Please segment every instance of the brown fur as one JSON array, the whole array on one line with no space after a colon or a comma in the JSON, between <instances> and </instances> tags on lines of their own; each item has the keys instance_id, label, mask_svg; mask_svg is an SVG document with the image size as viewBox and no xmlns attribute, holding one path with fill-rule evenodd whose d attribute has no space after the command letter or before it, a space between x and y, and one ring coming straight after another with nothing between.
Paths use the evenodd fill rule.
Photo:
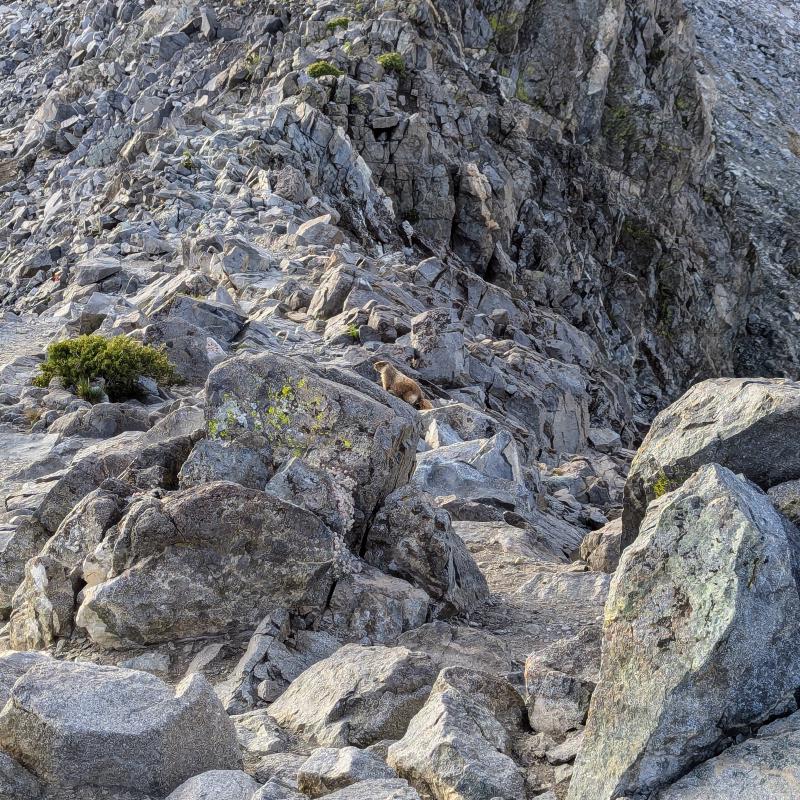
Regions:
<instances>
[{"instance_id":1,"label":"brown fur","mask_svg":"<svg viewBox=\"0 0 800 800\"><path fill-rule=\"evenodd\" d=\"M419 409L430 409L434 407L425 396L419 384L411 378L405 375L386 361L378 361L373 364L375 370L380 374L383 388L412 406Z\"/></svg>"}]
</instances>

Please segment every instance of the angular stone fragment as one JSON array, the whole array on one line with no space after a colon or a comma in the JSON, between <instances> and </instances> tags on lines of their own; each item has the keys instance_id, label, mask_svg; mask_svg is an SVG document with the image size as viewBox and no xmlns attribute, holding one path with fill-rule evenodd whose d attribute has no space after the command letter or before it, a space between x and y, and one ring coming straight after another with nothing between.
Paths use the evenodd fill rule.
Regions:
<instances>
[{"instance_id":1,"label":"angular stone fragment","mask_svg":"<svg viewBox=\"0 0 800 800\"><path fill-rule=\"evenodd\" d=\"M379 757L367 751L350 746L342 748L317 748L303 765L298 775L298 786L302 792L313 799L361 781L396 778L396 773Z\"/></svg>"},{"instance_id":2,"label":"angular stone fragment","mask_svg":"<svg viewBox=\"0 0 800 800\"><path fill-rule=\"evenodd\" d=\"M325 796L330 800L421 800L418 794L405 780L395 779L378 779L359 782Z\"/></svg>"},{"instance_id":3,"label":"angular stone fragment","mask_svg":"<svg viewBox=\"0 0 800 800\"><path fill-rule=\"evenodd\" d=\"M11 647L21 650L43 649L55 643L56 639L70 635L73 625L76 587L70 577L70 567L55 559L47 556L38 556L29 560L25 567L25 578L13 596L9 630Z\"/></svg>"},{"instance_id":4,"label":"angular stone fragment","mask_svg":"<svg viewBox=\"0 0 800 800\"><path fill-rule=\"evenodd\" d=\"M585 629L575 636L555 642L541 651L531 653L525 664L525 683L529 721L534 730L561 735L582 725L585 721L590 699L598 678L600 659L600 637L598 629L594 626Z\"/></svg>"},{"instance_id":5,"label":"angular stone fragment","mask_svg":"<svg viewBox=\"0 0 800 800\"><path fill-rule=\"evenodd\" d=\"M209 769L235 769L241 764L235 729L206 680L196 674L173 689L148 673L90 664L49 660L31 668L14 684L9 701L0 714L0 746L47 784L66 787L91 786L130 788L163 796L191 776Z\"/></svg>"},{"instance_id":6,"label":"angular stone fragment","mask_svg":"<svg viewBox=\"0 0 800 800\"><path fill-rule=\"evenodd\" d=\"M658 795L658 800L707 800L711 798L735 798L739 800L796 800L800 783L800 711L788 719L762 728L756 737L730 747L718 756L703 763Z\"/></svg>"},{"instance_id":7,"label":"angular stone fragment","mask_svg":"<svg viewBox=\"0 0 800 800\"><path fill-rule=\"evenodd\" d=\"M414 785L422 788L437 800L517 800L525 796L525 785L522 771L511 758L513 734L523 731L524 708L521 698L506 681L488 674L452 666L441 672L423 708L412 720L404 737L388 748L388 764Z\"/></svg>"},{"instance_id":8,"label":"angular stone fragment","mask_svg":"<svg viewBox=\"0 0 800 800\"><path fill-rule=\"evenodd\" d=\"M398 576L422 588L434 599L442 602L449 611L457 613L474 609L488 597L488 588L485 578L461 539L452 531L449 513L434 506L429 495L415 486L410 485L398 489L387 498L368 531L363 557L368 562L385 571Z\"/></svg>"},{"instance_id":9,"label":"angular stone fragment","mask_svg":"<svg viewBox=\"0 0 800 800\"><path fill-rule=\"evenodd\" d=\"M264 489L273 472L271 454L271 449L266 440L249 442L249 446L242 442L227 443L219 439L202 439L194 447L178 473L178 483L181 489L217 481L231 481L252 489Z\"/></svg>"},{"instance_id":10,"label":"angular stone fragment","mask_svg":"<svg viewBox=\"0 0 800 800\"><path fill-rule=\"evenodd\" d=\"M4 752L0 751L0 800L38 800L43 796L40 784L32 774Z\"/></svg>"},{"instance_id":11,"label":"angular stone fragment","mask_svg":"<svg viewBox=\"0 0 800 800\"><path fill-rule=\"evenodd\" d=\"M211 770L190 778L169 794L167 800L251 800L252 795L260 788L258 783L246 773L239 770Z\"/></svg>"},{"instance_id":12,"label":"angular stone fragment","mask_svg":"<svg viewBox=\"0 0 800 800\"><path fill-rule=\"evenodd\" d=\"M800 684L800 614L798 530L775 511L766 495L725 468L714 464L703 467L678 489L651 504L636 542L624 552L606 604L601 678L592 698L583 749L578 757L569 791L569 800L602 800L657 791L698 763L714 755L730 731L761 722L781 706Z\"/></svg>"}]
</instances>

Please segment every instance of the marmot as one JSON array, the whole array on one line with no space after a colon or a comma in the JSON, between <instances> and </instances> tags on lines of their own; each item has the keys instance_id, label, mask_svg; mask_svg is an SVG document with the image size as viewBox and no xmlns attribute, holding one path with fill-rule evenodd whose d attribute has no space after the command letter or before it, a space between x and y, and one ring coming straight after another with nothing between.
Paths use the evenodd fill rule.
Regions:
<instances>
[{"instance_id":1,"label":"marmot","mask_svg":"<svg viewBox=\"0 0 800 800\"><path fill-rule=\"evenodd\" d=\"M373 366L381 376L382 385L384 389L418 409L430 409L434 407L425 396L419 384L411 378L402 373L386 361L376 361Z\"/></svg>"}]
</instances>

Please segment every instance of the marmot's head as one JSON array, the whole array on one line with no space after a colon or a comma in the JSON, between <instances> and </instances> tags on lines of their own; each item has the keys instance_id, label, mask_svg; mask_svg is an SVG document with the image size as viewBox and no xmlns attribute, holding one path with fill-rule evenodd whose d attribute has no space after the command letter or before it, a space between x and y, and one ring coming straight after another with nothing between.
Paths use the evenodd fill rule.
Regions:
<instances>
[{"instance_id":1,"label":"marmot's head","mask_svg":"<svg viewBox=\"0 0 800 800\"><path fill-rule=\"evenodd\" d=\"M381 373L383 369L389 366L388 362L380 360L373 363L373 367L375 371Z\"/></svg>"}]
</instances>

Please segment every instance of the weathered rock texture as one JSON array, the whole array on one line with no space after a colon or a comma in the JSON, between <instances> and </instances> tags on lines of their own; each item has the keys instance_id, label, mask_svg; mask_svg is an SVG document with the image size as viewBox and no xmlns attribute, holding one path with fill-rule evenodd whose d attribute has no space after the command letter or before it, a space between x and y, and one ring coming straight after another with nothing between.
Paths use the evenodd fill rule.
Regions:
<instances>
[{"instance_id":1,"label":"weathered rock texture","mask_svg":"<svg viewBox=\"0 0 800 800\"><path fill-rule=\"evenodd\" d=\"M234 728L208 683L201 676L193 676L173 690L147 673L108 667L52 661L34 666L14 684L9 701L0 714L0 745L41 780L62 787L98 786L126 788L161 795L168 793L187 778L208 768L234 769L241 763Z\"/></svg>"},{"instance_id":2,"label":"weathered rock texture","mask_svg":"<svg viewBox=\"0 0 800 800\"><path fill-rule=\"evenodd\" d=\"M658 415L633 461L625 488L625 505L623 515L623 547L633 541L648 504L655 498L678 487L703 464L717 463L743 475L764 489L800 476L800 456L793 443L800 430L800 384L790 381L754 379L718 379L697 384L681 398Z\"/></svg>"},{"instance_id":3,"label":"weathered rock texture","mask_svg":"<svg viewBox=\"0 0 800 800\"><path fill-rule=\"evenodd\" d=\"M650 792L661 788L716 752L736 730L768 719L800 685L798 609L800 605L800 539L797 529L778 515L762 492L724 467L705 465L678 489L650 505L637 541L624 552L606 604L601 675L590 706L585 742L577 760L569 794L570 800L601 800Z\"/></svg>"}]
</instances>

